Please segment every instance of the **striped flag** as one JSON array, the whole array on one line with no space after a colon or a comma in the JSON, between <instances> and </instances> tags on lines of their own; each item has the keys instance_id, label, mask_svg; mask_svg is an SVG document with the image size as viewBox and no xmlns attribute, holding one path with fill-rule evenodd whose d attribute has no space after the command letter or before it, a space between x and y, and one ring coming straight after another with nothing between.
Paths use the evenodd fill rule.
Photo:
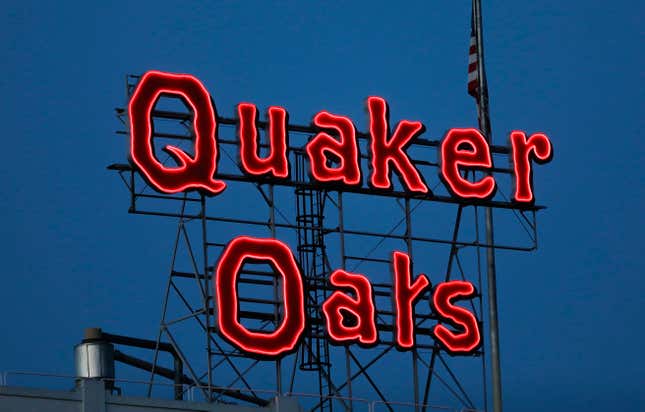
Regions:
<instances>
[{"instance_id":1,"label":"striped flag","mask_svg":"<svg viewBox=\"0 0 645 412\"><path fill-rule=\"evenodd\" d=\"M474 12L473 8L473 14L471 17L471 28L468 63L468 94L472 96L477 100L479 96L479 81L478 68L479 60L478 56L477 37L475 29Z\"/></svg>"},{"instance_id":2,"label":"striped flag","mask_svg":"<svg viewBox=\"0 0 645 412\"><path fill-rule=\"evenodd\" d=\"M478 29L476 26L475 12L476 0L473 0L471 19L471 28L468 63L468 94L474 98L476 103L479 128L485 136L490 139L491 130L490 121L488 110L488 93L483 64L483 56L480 56L480 50L483 48L478 46ZM483 81L479 78L482 73ZM480 102L484 106L480 107Z\"/></svg>"}]
</instances>

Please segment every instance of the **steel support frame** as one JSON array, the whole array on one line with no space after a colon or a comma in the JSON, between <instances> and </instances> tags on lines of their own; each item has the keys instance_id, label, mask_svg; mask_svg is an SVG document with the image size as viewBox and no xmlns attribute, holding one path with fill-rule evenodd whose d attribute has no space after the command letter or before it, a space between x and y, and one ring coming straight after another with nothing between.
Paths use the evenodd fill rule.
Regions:
<instances>
[{"instance_id":1,"label":"steel support frame","mask_svg":"<svg viewBox=\"0 0 645 412\"><path fill-rule=\"evenodd\" d=\"M355 256L347 253L347 236L359 237L376 242L373 251L385 240L402 241L410 257L417 248L446 245L450 247L445 276L448 281L457 272L460 278L466 278L458 256L462 249L475 249L477 256L477 289L481 290L481 251L491 248L524 251L534 250L537 246L536 212L541 206L520 206L509 201L491 200L470 205L449 196L436 195L423 197L400 191L374 192L364 189L331 190L309 181L304 162L299 166L297 160L295 178L285 181L255 181L242 173L221 173L220 179L252 183L265 201L267 221L208 213L209 197L199 193L185 193L181 195L166 195L153 192L130 164L114 164L108 167L119 174L130 194L130 213L177 219L177 228L153 361L150 365L150 396L155 377L162 368L157 364L161 341L168 341L188 372L182 380L184 384L198 386L208 401L241 400L237 393L244 393L243 402L263 404L267 401L255 391L254 383L248 377L254 369L274 365L275 393L284 393L283 365L293 359L289 391L293 393L296 372L310 378L302 364L305 354L315 364L320 399L312 406L312 410L333 410L332 397L349 399L341 402L342 409L353 410L354 382L364 378L378 397L388 408L387 384L380 383L370 375L369 369L393 352L394 342L383 340L368 362L361 360L354 352L363 349L339 348L345 360L344 365L332 365L345 370L341 378L333 374L331 361L326 360L324 355L330 348L323 333L311 334L293 355L278 361L267 362L253 359L246 368L237 367L237 359L246 359L247 355L225 344L216 332L214 304L210 281L217 256L213 249L223 249L227 240L209 238L209 224L218 222L245 226L266 228L268 236L277 237L277 229L293 231L298 234L318 233L321 242L313 252L320 266L307 289L324 298L333 288L324 281L331 271L326 243L330 236L338 237L340 267L349 270L356 269L363 262L387 264L389 260L370 256ZM463 408L475 408L470 396L462 386L436 343L409 351L413 384L411 396L414 400L415 411L425 411L431 398L432 380L437 379ZM345 194L378 196L402 201L402 219L388 232L349 228L343 204ZM487 244L479 239L479 211L482 206L512 210L529 237L529 245ZM451 235L445 238L415 236L413 219L415 208L428 202L455 204L457 210ZM304 192L319 199L318 204L303 213L314 213L319 216L313 221L296 217L295 222L288 219L278 208L274 189L278 186L293 187L298 202ZM198 332L204 334L206 354L205 364L184 354L171 329L191 321ZM278 279L268 273L266 282L273 286L273 299L260 302L273 305L274 311L268 314L260 331L280 322L280 301ZM471 240L465 241L459 235L464 211L467 207L474 210L476 232ZM190 123L190 114L155 110L152 117ZM486 360L483 347L478 353L482 370L483 409L487 408ZM180 247L187 251L192 271L183 270L175 264ZM380 332L391 332L390 312L380 311L378 324ZM288 132L310 136L319 131L311 126L289 125ZM200 296L197 300L184 293L182 284L192 278ZM231 380L225 385L215 381L216 372L225 365L228 369ZM186 311L179 315L170 312L168 302L174 295ZM141 202L163 202L176 205L174 211L162 210ZM337 225L326 226L324 218L333 206L338 220ZM471 308L482 320L483 298L479 295ZM235 140L219 139L223 150L238 148ZM294 157L304 159L303 146L294 146L289 149ZM427 147L439 147L439 141L420 139L415 143ZM417 332L430 329L423 326L431 317L417 318ZM235 126L236 119L218 118L218 124L225 126ZM493 153L508 154L508 147L491 146ZM127 128L126 110L117 109L117 115ZM138 77L129 77L127 89L130 94ZM160 137L190 140L189 134ZM376 287L377 293L387 297L387 284L383 284L382 290ZM186 229L190 224L198 226L198 235ZM496 173L510 173L509 169L497 168ZM359 139L369 139L367 133L358 133ZM425 369L425 382L420 378L421 368ZM425 162L424 167L437 167L432 162ZM322 343L323 353L313 347ZM299 237L298 247L307 247ZM259 128L266 128L266 123L260 121ZM396 232L403 223L403 233ZM349 261L357 263L350 268ZM429 352L420 353L425 347Z\"/></svg>"}]
</instances>

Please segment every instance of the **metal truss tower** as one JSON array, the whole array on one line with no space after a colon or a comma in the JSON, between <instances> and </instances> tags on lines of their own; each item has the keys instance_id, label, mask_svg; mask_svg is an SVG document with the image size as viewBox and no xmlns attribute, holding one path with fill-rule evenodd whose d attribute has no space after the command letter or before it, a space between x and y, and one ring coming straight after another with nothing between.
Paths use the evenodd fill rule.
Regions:
<instances>
[{"instance_id":1,"label":"metal truss tower","mask_svg":"<svg viewBox=\"0 0 645 412\"><path fill-rule=\"evenodd\" d=\"M531 252L537 247L536 212L542 207L516 205L500 189L492 200L468 205L444 192L439 180L427 182L434 195L422 196L405 192L397 182L391 191L377 192L361 187L340 189L323 187L309 179L305 143L320 130L310 126L288 125L290 178L283 181L254 181L242 173L238 164L237 119L217 116L219 152L218 177L229 184L226 193L211 198L196 191L173 196L153 191L131 163L123 162L107 166L120 176L130 196L129 213L171 219L177 223L161 311L161 318L150 361L124 359L127 364L146 371L149 382L147 393L152 396L155 383L164 378L175 379L175 397L198 396L206 401L264 405L276 394L295 396L312 411L430 411L437 405L448 405L455 410L486 410L488 401L486 358L487 341L472 357L451 357L432 339L432 327L438 320L429 306L430 292L426 292L416 307L416 348L411 351L397 351L394 343L390 251L404 250L413 258L415 276L422 270L435 283L452 279L470 280L479 292L469 308L482 322L486 301L482 280L483 256L488 248ZM213 270L221 251L232 238L240 234L278 238L290 245L304 273L308 326L296 352L277 361L253 358L233 347L217 333L212 280ZM380 343L374 348L329 345L319 305L334 291L328 280L333 267L366 274L374 286ZM245 264L238 281L240 321L250 330L269 331L282 321L279 280L269 265ZM155 153L161 162L173 167L174 161L158 148L169 142L190 152L193 138L192 114L180 100L163 97L153 110ZM424 176L437 176L436 152L440 141L417 138L409 151ZM496 218L508 232L497 230L498 244L487 244L482 234L484 206L496 209ZM363 170L367 170L369 134L357 132ZM170 352L184 365L179 376L164 365L163 351ZM124 128L117 134L129 136L127 110L120 108L115 111ZM512 169L495 166L493 172L499 181L511 181ZM508 157L508 147L490 146L497 160ZM128 100L140 77L126 76ZM259 121L259 130L264 130L267 122Z\"/></svg>"}]
</instances>

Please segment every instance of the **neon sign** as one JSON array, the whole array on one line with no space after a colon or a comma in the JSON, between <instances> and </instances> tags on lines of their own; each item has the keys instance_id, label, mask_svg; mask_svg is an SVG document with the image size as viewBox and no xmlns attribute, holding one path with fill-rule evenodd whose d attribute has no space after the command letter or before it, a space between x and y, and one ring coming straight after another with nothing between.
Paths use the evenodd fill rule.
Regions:
<instances>
[{"instance_id":1,"label":"neon sign","mask_svg":"<svg viewBox=\"0 0 645 412\"><path fill-rule=\"evenodd\" d=\"M129 104L131 139L131 158L153 187L164 193L175 193L193 189L216 195L226 189L225 183L216 179L218 155L216 110L206 89L198 79L192 76L150 71L143 76ZM426 129L421 122L402 120L390 134L387 103L381 97L368 97L367 104L370 122L370 169L368 183L373 189L392 190L391 174L395 171L407 191L433 196L405 149ZM313 124L322 130L306 146L312 180L321 183L333 183L350 187L363 184L360 166L360 156L354 123L347 117L322 111L313 118ZM461 175L466 170L491 171L493 165L489 144L479 131L472 129L450 129L442 141L439 152L441 168L440 177L452 195L460 200L487 199L493 196L496 186L494 176L487 176L476 182L470 182ZM287 120L288 114L284 108L274 106L268 109L270 155L262 159L258 153L257 130L257 108L248 102L238 105L240 149L240 164L246 174L259 177L269 175L276 179L289 179ZM164 167L153 155L151 112L158 98L163 94L179 96L189 105L194 114L195 142L195 155L191 156L179 148L170 145L163 148L179 163L177 167ZM533 202L532 179L532 161L546 164L552 157L551 143L546 135L539 133L527 138L525 132L513 131L510 135L513 168L515 179L514 202L529 204ZM340 139L333 137L323 130L335 130ZM330 156L338 160L339 166L329 165Z\"/></svg>"},{"instance_id":2,"label":"neon sign","mask_svg":"<svg viewBox=\"0 0 645 412\"><path fill-rule=\"evenodd\" d=\"M305 299L303 278L293 255L287 245L276 239L241 236L235 238L227 245L218 262L213 280L217 307L219 331L222 336L236 347L246 352L265 357L273 357L283 355L294 350L305 329ZM358 343L364 346L372 346L378 342L378 332L376 326L376 310L372 285L365 275L338 269L331 274L329 280L332 285L338 288L323 303L321 309L325 317L327 332L331 341L336 344ZM269 263L281 279L283 300L283 315L281 323L274 332L252 332L239 322L238 308L237 277L245 260ZM441 324L435 325L433 332L436 339L452 354L464 354L473 352L481 343L478 321L470 311L454 304L455 300L472 298L476 292L472 283L464 281L448 281L437 284L433 291L432 305L440 319L454 327L450 329ZM405 252L395 251L392 256L395 295L394 300L396 323L396 344L402 351L414 347L414 307L421 294L432 286L427 277L422 274L411 284L411 260ZM343 312L351 313L353 323L348 325L347 317Z\"/></svg>"},{"instance_id":3,"label":"neon sign","mask_svg":"<svg viewBox=\"0 0 645 412\"><path fill-rule=\"evenodd\" d=\"M129 102L131 160L152 187L163 193L175 193L197 189L209 195L218 195L226 189L226 183L218 178L218 119L214 103L204 85L196 78L190 75L149 71L142 77ZM299 265L289 247L278 239L241 236L231 240L225 248L215 268L213 282L218 328L220 335L238 349L261 357L279 357L295 350L307 326L305 285ZM312 122L317 131L303 148L309 163L310 180L323 187L357 188L367 184L372 191L385 192L394 190L393 174L397 175L401 186L412 196L434 196L406 149L426 130L422 122L402 120L391 131L387 103L384 98L372 96L366 100L369 120L368 171L361 171L361 154L355 125L349 117L322 111L314 116ZM465 281L447 281L433 284L426 274L413 274L411 258L405 252L395 251L391 254L393 332L394 342L400 351L415 348L415 307L422 296L429 295L433 315L438 321L431 329L432 337L451 354L470 354L481 345L480 326L475 314L456 303L478 295L472 283ZM438 144L439 177L452 197L464 203L491 200L497 189L490 146L479 130L471 128L452 128ZM333 290L318 309L322 315L328 338L334 345L357 344L368 347L379 343L374 290L367 275L338 269L331 273L328 280ZM251 179L270 179L277 182L290 180L288 114L285 108L272 105L267 112L268 151L260 151L257 107L250 103L240 103L237 107L240 169ZM268 263L278 278L281 290L280 322L272 332L251 331L240 322L237 279L245 262ZM164 166L155 156L152 140L154 134L152 112L159 98L165 95L181 98L193 113L194 155L170 144L163 149L178 163L173 167ZM510 133L510 157L514 179L513 202L520 205L534 204L532 163L544 164L552 158L552 146L547 136L539 133L528 136L519 130ZM484 171L483 177L466 179L464 171Z\"/></svg>"}]
</instances>

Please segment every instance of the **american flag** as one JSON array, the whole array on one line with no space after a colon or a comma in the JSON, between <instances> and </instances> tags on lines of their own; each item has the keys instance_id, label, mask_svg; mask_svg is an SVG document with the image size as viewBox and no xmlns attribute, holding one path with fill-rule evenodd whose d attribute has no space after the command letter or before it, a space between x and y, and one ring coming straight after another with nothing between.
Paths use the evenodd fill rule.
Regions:
<instances>
[{"instance_id":1,"label":"american flag","mask_svg":"<svg viewBox=\"0 0 645 412\"><path fill-rule=\"evenodd\" d=\"M490 135L490 121L488 111L488 95L485 74L483 82L480 79L479 73L484 71L483 62L478 50L477 29L475 26L475 0L473 0L473 6L471 18L471 31L469 48L468 67L468 94L475 98L480 129L485 134ZM480 106L480 98L484 105L483 110ZM480 89L480 82L482 84Z\"/></svg>"},{"instance_id":2,"label":"american flag","mask_svg":"<svg viewBox=\"0 0 645 412\"><path fill-rule=\"evenodd\" d=\"M474 12L474 7L473 9L473 14L471 17L471 28L469 52L468 63L468 94L472 96L477 100L479 96L479 83L478 66L479 62L478 55L477 38L475 29Z\"/></svg>"}]
</instances>

